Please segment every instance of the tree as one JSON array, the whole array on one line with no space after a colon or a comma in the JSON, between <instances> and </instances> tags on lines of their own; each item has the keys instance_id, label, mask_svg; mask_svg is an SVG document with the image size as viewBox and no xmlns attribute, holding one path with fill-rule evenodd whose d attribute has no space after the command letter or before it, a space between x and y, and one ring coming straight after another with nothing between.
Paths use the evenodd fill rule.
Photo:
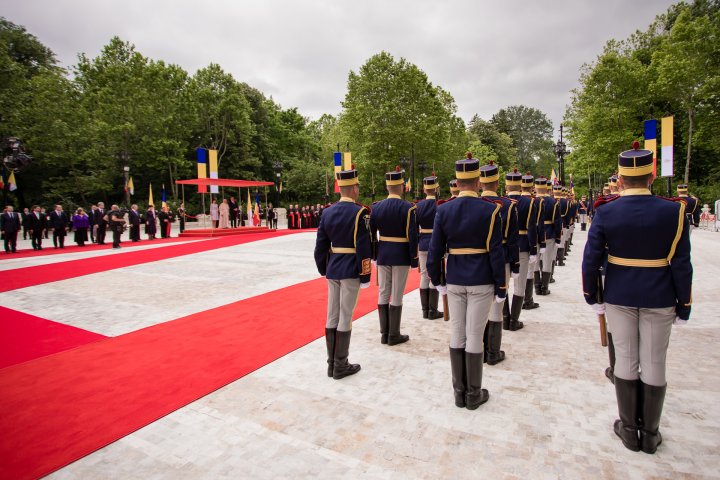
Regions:
<instances>
[{"instance_id":1,"label":"tree","mask_svg":"<svg viewBox=\"0 0 720 480\"><path fill-rule=\"evenodd\" d=\"M468 126L468 133L473 140L492 149L495 155L495 161L499 164L508 166L516 164L517 151L513 145L513 139L507 134L499 131L494 124L482 119L476 114L472 118ZM469 151L475 153L477 147L470 146Z\"/></svg>"},{"instance_id":2,"label":"tree","mask_svg":"<svg viewBox=\"0 0 720 480\"><path fill-rule=\"evenodd\" d=\"M520 105L518 106L511 106L500 110L491 118L490 122L498 131L507 135L512 139L512 144L516 151L516 165L521 171L534 170L537 162L541 159L553 156L552 139L553 128L552 123L544 113L537 109Z\"/></svg>"},{"instance_id":3,"label":"tree","mask_svg":"<svg viewBox=\"0 0 720 480\"><path fill-rule=\"evenodd\" d=\"M440 88L432 85L423 71L403 58L397 61L386 51L373 56L356 72L351 71L348 78L348 90L343 103L344 110L340 118L342 129L352 140L352 148L366 185L373 175L379 186L384 177L384 173L402 162L411 176L421 161L430 168L434 168L438 174L450 175L452 171L452 161L461 157L466 145L463 124L455 115L456 107L451 95Z\"/></svg>"}]
</instances>

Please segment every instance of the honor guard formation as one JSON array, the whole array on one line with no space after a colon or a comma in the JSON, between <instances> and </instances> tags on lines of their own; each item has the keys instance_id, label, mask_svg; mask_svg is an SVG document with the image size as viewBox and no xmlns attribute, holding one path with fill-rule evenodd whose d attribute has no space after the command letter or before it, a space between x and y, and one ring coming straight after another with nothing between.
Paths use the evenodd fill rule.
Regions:
<instances>
[{"instance_id":1,"label":"honor guard formation","mask_svg":"<svg viewBox=\"0 0 720 480\"><path fill-rule=\"evenodd\" d=\"M405 177L400 167L384 175L388 196L370 207L356 203L359 191L358 172L354 168L336 173L342 197L321 216L314 255L318 270L328 280L328 308L326 330L328 376L338 379L357 373L361 367L348 362L352 316L361 289L369 286L373 263L377 268L380 344L392 346L410 341L409 335L401 333L404 293L410 268L419 268L422 318L428 320L449 319L450 377L455 407L474 410L489 400L490 394L483 384L483 364L496 365L507 358L501 347L503 331L516 332L524 328L520 312L539 307L532 295L548 296L556 267L563 267L573 239L575 224L579 222L583 232L590 229L581 267L584 298L599 316L603 341L607 340L610 362L605 374L615 387L620 418L614 422L614 431L628 449L654 453L662 440L659 427L666 386L665 359L672 325L686 323L690 313L692 273L689 237L691 225L699 223L697 200L687 195L687 186L678 186L678 198L667 199L651 195L652 152L635 148L619 154L618 173L610 178L603 194L593 205L585 195L576 201L572 189L515 169L505 175L505 196L499 195L500 169L491 161L484 165L470 154L455 163L455 178L449 182L451 197L440 200L440 183L435 173L423 179L424 198L415 204L403 199Z\"/></svg>"}]
</instances>

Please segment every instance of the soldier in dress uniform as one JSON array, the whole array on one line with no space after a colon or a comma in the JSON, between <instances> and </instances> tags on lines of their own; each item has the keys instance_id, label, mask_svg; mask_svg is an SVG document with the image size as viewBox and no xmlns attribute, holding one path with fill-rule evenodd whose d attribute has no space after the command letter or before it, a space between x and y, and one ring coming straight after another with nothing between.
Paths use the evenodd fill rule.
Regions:
<instances>
[{"instance_id":1,"label":"soldier in dress uniform","mask_svg":"<svg viewBox=\"0 0 720 480\"><path fill-rule=\"evenodd\" d=\"M374 251L374 258L377 263L379 290L378 306L381 335L381 343L391 345L407 342L410 336L400 334L400 327L402 311L402 302L409 269L418 267L418 230L416 216L416 206L401 197L404 187L403 173L398 166L395 171L386 173L386 186L389 194L387 198L374 204L370 220L372 239L377 242Z\"/></svg>"},{"instance_id":2,"label":"soldier in dress uniform","mask_svg":"<svg viewBox=\"0 0 720 480\"><path fill-rule=\"evenodd\" d=\"M437 178L434 173L432 175L423 179L423 188L427 198L417 203L416 216L419 229L419 239L418 244L419 264L421 276L419 290L423 314L423 318L432 320L442 318L444 313L438 310L439 295L436 288L431 283L426 269L427 253L433 228L436 210L438 204L437 195L439 188Z\"/></svg>"},{"instance_id":3,"label":"soldier in dress uniform","mask_svg":"<svg viewBox=\"0 0 720 480\"><path fill-rule=\"evenodd\" d=\"M699 227L700 213L699 202L697 198L688 194L688 187L685 183L677 186L677 192L678 196L676 200L684 202L686 206L685 209L690 227L690 233L692 233L693 229Z\"/></svg>"},{"instance_id":4,"label":"soldier in dress uniform","mask_svg":"<svg viewBox=\"0 0 720 480\"><path fill-rule=\"evenodd\" d=\"M529 269L537 260L537 233L536 214L533 210L533 198L528 190L520 192L524 181L531 187L534 179L529 173L524 176L516 170L507 174L505 183L508 197L515 202L518 219L519 274L514 280L514 289L509 319L503 319L503 329L515 331L524 327L523 323L519 321L519 318L527 291L527 285ZM532 285L529 289L532 293Z\"/></svg>"},{"instance_id":5,"label":"soldier in dress uniform","mask_svg":"<svg viewBox=\"0 0 720 480\"><path fill-rule=\"evenodd\" d=\"M514 201L506 197L499 196L497 192L499 185L499 170L492 160L480 168L480 183L482 191L481 198L495 204L501 205L500 216L502 224L502 241L505 259L505 269L506 273L505 284L507 286L511 277L515 279L519 274L519 253L517 243L518 229L517 212ZM495 365L505 359L505 352L500 349L502 336L503 316L503 305L493 303L490 312L489 321L486 325L486 343L485 354L488 365Z\"/></svg>"},{"instance_id":6,"label":"soldier in dress uniform","mask_svg":"<svg viewBox=\"0 0 720 480\"><path fill-rule=\"evenodd\" d=\"M370 212L368 208L356 202L359 194L358 172L354 169L336 172L336 178L342 196L338 202L325 211L318 226L314 256L319 273L327 278L328 286L328 312L325 332L327 352L327 376L339 379L357 373L361 367L348 361L352 324L352 316L361 289L367 288L370 282L372 249L368 226Z\"/></svg>"},{"instance_id":7,"label":"soldier in dress uniform","mask_svg":"<svg viewBox=\"0 0 720 480\"><path fill-rule=\"evenodd\" d=\"M427 268L432 282L443 296L447 294L451 320L450 357L455 406L474 410L489 399L489 392L482 387L484 349L483 337L491 306L503 303L507 293L506 284L505 255L502 246L503 228L500 213L502 204L481 200L478 195L480 171L479 161L468 154L468 158L457 161L455 167L460 191L456 199L438 206L428 254ZM448 254L446 276L444 256Z\"/></svg>"},{"instance_id":8,"label":"soldier in dress uniform","mask_svg":"<svg viewBox=\"0 0 720 480\"><path fill-rule=\"evenodd\" d=\"M581 231L586 231L587 221L589 210L589 206L587 198L585 195L582 195L580 200L577 205L578 214L579 220L581 227Z\"/></svg>"},{"instance_id":9,"label":"soldier in dress uniform","mask_svg":"<svg viewBox=\"0 0 720 480\"><path fill-rule=\"evenodd\" d=\"M452 179L449 183L449 188L451 196L450 196L448 200L455 199L458 195L460 190L457 185L457 179Z\"/></svg>"},{"instance_id":10,"label":"soldier in dress uniform","mask_svg":"<svg viewBox=\"0 0 720 480\"><path fill-rule=\"evenodd\" d=\"M523 305L522 309L534 309L540 306L538 303L534 302L533 293L533 285L535 284L538 289L541 284L540 271L541 257L545 250L545 230L544 225L543 198L535 195L534 192L535 178L529 173L522 177L521 182L522 195L527 196L532 202L532 209L531 222L535 225L535 229L537 237L537 255L534 262L529 262L528 269L528 275Z\"/></svg>"},{"instance_id":11,"label":"soldier in dress uniform","mask_svg":"<svg viewBox=\"0 0 720 480\"><path fill-rule=\"evenodd\" d=\"M617 174L613 174L610 178L609 176L608 182L610 189L610 195L619 195L618 180L618 178Z\"/></svg>"},{"instance_id":12,"label":"soldier in dress uniform","mask_svg":"<svg viewBox=\"0 0 720 480\"><path fill-rule=\"evenodd\" d=\"M556 251L562 237L562 220L559 211L559 205L548 191L552 186L550 180L545 180L544 184L536 180L536 188L538 195L543 197L543 225L545 232L545 250L542 256L542 268L540 288L535 290L537 295L549 295L550 292L548 287L553 270L554 262L556 258Z\"/></svg>"},{"instance_id":13,"label":"soldier in dress uniform","mask_svg":"<svg viewBox=\"0 0 720 480\"><path fill-rule=\"evenodd\" d=\"M553 197L559 206L557 212L561 219L561 237L556 249L556 266L564 266L565 251L566 247L569 225L569 204L567 199L564 194L563 187L560 185L553 185Z\"/></svg>"},{"instance_id":14,"label":"soldier in dress uniform","mask_svg":"<svg viewBox=\"0 0 720 480\"><path fill-rule=\"evenodd\" d=\"M620 419L614 422L614 430L627 449L654 453L662 441L659 426L666 389L666 356L672 325L687 323L691 307L692 267L690 253L689 225L685 215L685 205L652 195L649 189L653 179L653 151L639 149L637 141L633 149L621 153L618 160L620 196L610 200L597 211L589 232L583 260L583 288L586 301L600 313L606 312L609 330L613 334L617 356L615 368L615 387ZM609 251L603 304L597 302L599 271L606 247Z\"/></svg>"}]
</instances>

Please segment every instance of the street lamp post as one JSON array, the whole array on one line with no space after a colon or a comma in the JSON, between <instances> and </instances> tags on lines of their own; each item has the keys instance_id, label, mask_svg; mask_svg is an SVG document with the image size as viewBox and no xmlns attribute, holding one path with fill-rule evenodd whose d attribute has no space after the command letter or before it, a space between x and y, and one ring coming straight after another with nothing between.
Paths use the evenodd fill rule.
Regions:
<instances>
[{"instance_id":1,"label":"street lamp post","mask_svg":"<svg viewBox=\"0 0 720 480\"><path fill-rule=\"evenodd\" d=\"M130 192L128 187L130 166L125 165L123 167L125 182L125 196L126 204L129 209L131 201L130 198Z\"/></svg>"},{"instance_id":2,"label":"street lamp post","mask_svg":"<svg viewBox=\"0 0 720 480\"><path fill-rule=\"evenodd\" d=\"M276 189L276 206L279 207L279 203L280 195L279 187L281 183L281 170L283 166L282 162L278 160L272 162L273 167L275 171L277 180Z\"/></svg>"},{"instance_id":3,"label":"street lamp post","mask_svg":"<svg viewBox=\"0 0 720 480\"><path fill-rule=\"evenodd\" d=\"M559 167L560 184L564 186L565 182L564 173L565 175L564 166L564 156L568 153L565 142L563 140L563 126L561 123L560 128L560 137L558 141L554 146L555 154L556 154Z\"/></svg>"}]
</instances>

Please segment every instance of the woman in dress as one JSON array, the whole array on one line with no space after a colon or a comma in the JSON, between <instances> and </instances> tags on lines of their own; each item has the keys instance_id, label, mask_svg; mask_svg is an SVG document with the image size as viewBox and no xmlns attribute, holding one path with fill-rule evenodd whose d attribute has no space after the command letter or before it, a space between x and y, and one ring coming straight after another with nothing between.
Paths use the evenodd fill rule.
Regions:
<instances>
[{"instance_id":1,"label":"woman in dress","mask_svg":"<svg viewBox=\"0 0 720 480\"><path fill-rule=\"evenodd\" d=\"M230 210L229 205L227 199L223 199L221 204L219 206L219 228L225 229L226 228L230 228L229 220Z\"/></svg>"},{"instance_id":2,"label":"woman in dress","mask_svg":"<svg viewBox=\"0 0 720 480\"><path fill-rule=\"evenodd\" d=\"M149 205L145 218L145 232L148 236L148 240L154 240L157 232L157 227L156 223L157 219L157 215L153 205Z\"/></svg>"},{"instance_id":3,"label":"woman in dress","mask_svg":"<svg viewBox=\"0 0 720 480\"><path fill-rule=\"evenodd\" d=\"M210 214L212 222L212 228L216 228L218 227L219 217L219 207L215 199L212 199L212 201L210 207Z\"/></svg>"},{"instance_id":4,"label":"woman in dress","mask_svg":"<svg viewBox=\"0 0 720 480\"><path fill-rule=\"evenodd\" d=\"M78 246L83 247L88 240L89 218L82 208L78 208L76 212L73 216L71 220L72 228L75 232L74 239Z\"/></svg>"}]
</instances>

